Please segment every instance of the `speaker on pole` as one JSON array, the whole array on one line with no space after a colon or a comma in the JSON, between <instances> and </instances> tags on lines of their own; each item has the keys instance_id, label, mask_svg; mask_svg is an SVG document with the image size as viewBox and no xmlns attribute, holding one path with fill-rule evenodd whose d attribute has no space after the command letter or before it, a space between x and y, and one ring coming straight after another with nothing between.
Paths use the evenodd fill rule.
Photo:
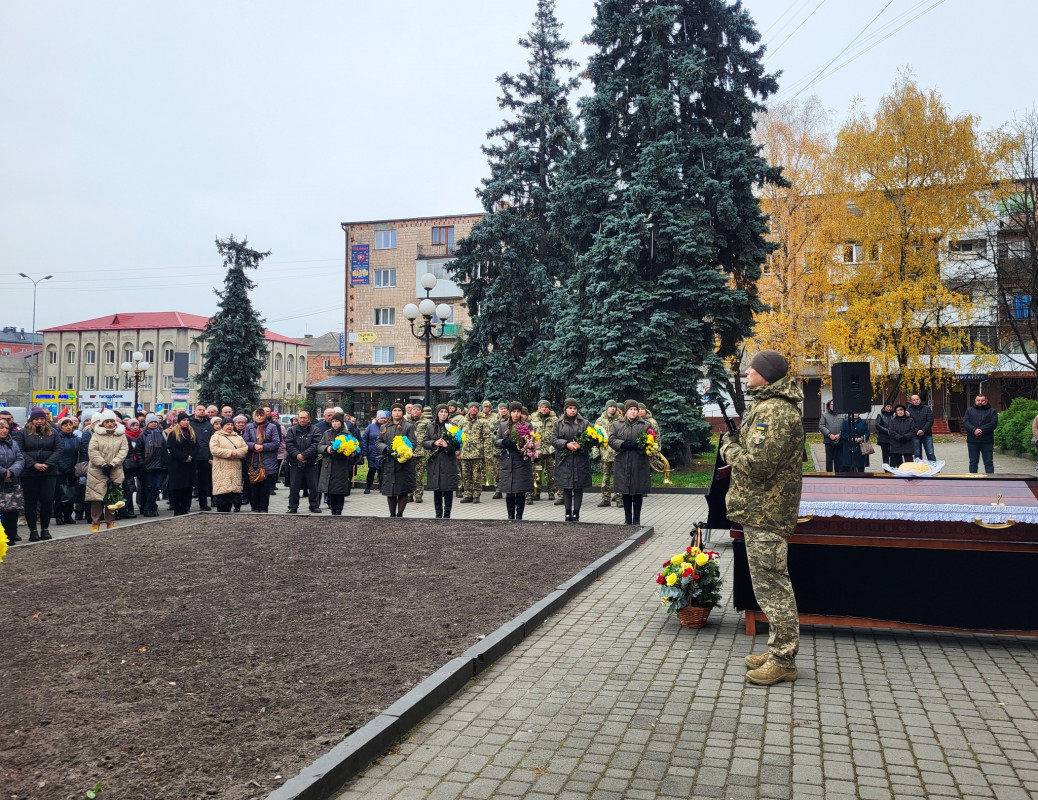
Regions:
<instances>
[{"instance_id":1,"label":"speaker on pole","mask_svg":"<svg viewBox=\"0 0 1038 800\"><path fill-rule=\"evenodd\" d=\"M834 411L839 414L860 413L869 413L872 408L872 390L870 378L870 362L842 362L832 365L832 384Z\"/></svg>"}]
</instances>

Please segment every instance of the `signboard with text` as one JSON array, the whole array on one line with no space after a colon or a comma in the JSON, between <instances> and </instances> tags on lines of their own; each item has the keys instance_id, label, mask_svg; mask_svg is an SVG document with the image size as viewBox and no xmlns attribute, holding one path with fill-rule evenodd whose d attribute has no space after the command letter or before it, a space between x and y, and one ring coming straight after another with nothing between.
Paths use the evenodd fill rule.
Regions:
<instances>
[{"instance_id":1,"label":"signboard with text","mask_svg":"<svg viewBox=\"0 0 1038 800\"><path fill-rule=\"evenodd\" d=\"M351 285L368 285L370 281L370 246L367 244L356 244L351 246L350 254L351 268Z\"/></svg>"},{"instance_id":2,"label":"signboard with text","mask_svg":"<svg viewBox=\"0 0 1038 800\"><path fill-rule=\"evenodd\" d=\"M134 391L109 391L79 392L79 398L80 408L89 409L117 408L132 407L134 402Z\"/></svg>"}]
</instances>

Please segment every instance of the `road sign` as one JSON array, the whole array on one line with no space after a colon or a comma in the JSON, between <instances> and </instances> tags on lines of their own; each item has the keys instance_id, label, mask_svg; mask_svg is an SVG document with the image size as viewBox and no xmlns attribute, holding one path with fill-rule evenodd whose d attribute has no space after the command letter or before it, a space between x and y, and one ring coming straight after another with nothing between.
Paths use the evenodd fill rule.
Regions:
<instances>
[{"instance_id":1,"label":"road sign","mask_svg":"<svg viewBox=\"0 0 1038 800\"><path fill-rule=\"evenodd\" d=\"M377 337L376 332L358 332L357 336L359 343L370 343L376 341Z\"/></svg>"}]
</instances>

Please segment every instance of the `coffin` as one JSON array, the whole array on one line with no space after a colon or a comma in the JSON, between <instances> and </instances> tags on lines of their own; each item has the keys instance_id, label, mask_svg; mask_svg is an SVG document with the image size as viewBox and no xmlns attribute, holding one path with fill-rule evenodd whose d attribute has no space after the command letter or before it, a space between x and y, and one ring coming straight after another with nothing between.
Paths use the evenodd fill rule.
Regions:
<instances>
[{"instance_id":1,"label":"coffin","mask_svg":"<svg viewBox=\"0 0 1038 800\"><path fill-rule=\"evenodd\" d=\"M944 475L906 478L887 473L805 474L799 522L789 541L789 569L802 623L897 628L979 631L1038 635L1038 477L1027 475ZM734 556L733 599L736 608L746 612L746 633L755 634L756 622L765 621L753 593L741 530L732 530Z\"/></svg>"}]
</instances>

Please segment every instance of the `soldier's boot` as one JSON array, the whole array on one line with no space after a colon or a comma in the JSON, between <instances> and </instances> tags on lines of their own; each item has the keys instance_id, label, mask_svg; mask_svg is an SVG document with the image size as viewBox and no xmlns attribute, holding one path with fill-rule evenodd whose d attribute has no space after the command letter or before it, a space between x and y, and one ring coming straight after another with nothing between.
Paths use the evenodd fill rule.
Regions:
<instances>
[{"instance_id":1,"label":"soldier's boot","mask_svg":"<svg viewBox=\"0 0 1038 800\"><path fill-rule=\"evenodd\" d=\"M615 506L618 508L623 508L623 503L621 498L616 498L615 501Z\"/></svg>"},{"instance_id":2,"label":"soldier's boot","mask_svg":"<svg viewBox=\"0 0 1038 800\"><path fill-rule=\"evenodd\" d=\"M759 685L768 686L785 681L791 682L796 680L798 676L796 668L786 668L769 659L763 666L746 673L746 679L750 682Z\"/></svg>"},{"instance_id":3,"label":"soldier's boot","mask_svg":"<svg viewBox=\"0 0 1038 800\"><path fill-rule=\"evenodd\" d=\"M423 493L415 493L413 500L414 503L422 503L423 501Z\"/></svg>"},{"instance_id":4,"label":"soldier's boot","mask_svg":"<svg viewBox=\"0 0 1038 800\"><path fill-rule=\"evenodd\" d=\"M610 507L612 504L610 500L608 495L603 495L601 501L597 505L597 507Z\"/></svg>"},{"instance_id":5,"label":"soldier's boot","mask_svg":"<svg viewBox=\"0 0 1038 800\"><path fill-rule=\"evenodd\" d=\"M462 503L472 503L473 501L473 497L469 494L465 494L460 501Z\"/></svg>"},{"instance_id":6,"label":"soldier's boot","mask_svg":"<svg viewBox=\"0 0 1038 800\"><path fill-rule=\"evenodd\" d=\"M770 653L766 652L762 654L752 654L745 657L744 662L747 668L752 669L757 669L763 666L769 659Z\"/></svg>"},{"instance_id":7,"label":"soldier's boot","mask_svg":"<svg viewBox=\"0 0 1038 800\"><path fill-rule=\"evenodd\" d=\"M475 504L481 503L480 502L480 493L475 493L472 497L471 502Z\"/></svg>"},{"instance_id":8,"label":"soldier's boot","mask_svg":"<svg viewBox=\"0 0 1038 800\"><path fill-rule=\"evenodd\" d=\"M558 493L558 496L553 505L559 506L564 504L564 501L561 489Z\"/></svg>"},{"instance_id":9,"label":"soldier's boot","mask_svg":"<svg viewBox=\"0 0 1038 800\"><path fill-rule=\"evenodd\" d=\"M501 499L503 496L501 492L499 491L495 491L492 497L492 499Z\"/></svg>"}]
</instances>

